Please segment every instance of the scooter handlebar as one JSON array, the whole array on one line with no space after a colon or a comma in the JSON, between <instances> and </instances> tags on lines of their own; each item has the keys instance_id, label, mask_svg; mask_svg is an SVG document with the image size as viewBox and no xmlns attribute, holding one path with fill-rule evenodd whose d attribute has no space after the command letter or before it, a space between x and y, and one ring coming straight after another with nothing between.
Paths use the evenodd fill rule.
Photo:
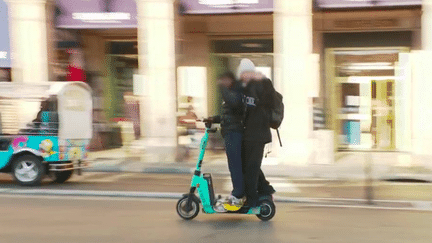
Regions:
<instances>
[{"instance_id":1,"label":"scooter handlebar","mask_svg":"<svg viewBox=\"0 0 432 243\"><path fill-rule=\"evenodd\" d=\"M206 127L206 128L210 129L212 126L212 124L219 123L220 123L221 119L220 116L217 116L213 117L203 118L202 120L198 119L196 121L200 122L204 122Z\"/></svg>"},{"instance_id":2,"label":"scooter handlebar","mask_svg":"<svg viewBox=\"0 0 432 243\"><path fill-rule=\"evenodd\" d=\"M216 133L217 132L217 128L209 128L207 129L208 133Z\"/></svg>"}]
</instances>

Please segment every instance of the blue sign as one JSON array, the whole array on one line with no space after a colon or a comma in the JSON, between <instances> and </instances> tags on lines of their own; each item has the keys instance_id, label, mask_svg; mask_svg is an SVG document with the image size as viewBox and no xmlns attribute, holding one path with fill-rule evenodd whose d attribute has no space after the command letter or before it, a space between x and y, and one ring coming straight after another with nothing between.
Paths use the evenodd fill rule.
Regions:
<instances>
[{"instance_id":1,"label":"blue sign","mask_svg":"<svg viewBox=\"0 0 432 243\"><path fill-rule=\"evenodd\" d=\"M9 26L8 9L8 7L4 0L0 0L0 68L11 68L10 49Z\"/></svg>"}]
</instances>

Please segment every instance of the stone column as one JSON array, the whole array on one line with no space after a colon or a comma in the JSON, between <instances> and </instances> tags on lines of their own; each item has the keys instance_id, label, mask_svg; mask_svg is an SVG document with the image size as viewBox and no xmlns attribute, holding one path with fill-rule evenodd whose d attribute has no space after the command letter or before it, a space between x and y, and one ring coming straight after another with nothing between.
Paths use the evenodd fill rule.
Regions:
<instances>
[{"instance_id":1,"label":"stone column","mask_svg":"<svg viewBox=\"0 0 432 243\"><path fill-rule=\"evenodd\" d=\"M161 155L168 155L174 153L169 151L173 151L177 144L176 135L176 89L175 66L175 42L174 19L174 0L136 0L138 12L138 38L139 72L144 83L144 93L141 104L141 116L142 132L148 152L154 154L160 148L158 155L154 160L173 160L171 156L166 157Z\"/></svg>"},{"instance_id":2,"label":"stone column","mask_svg":"<svg viewBox=\"0 0 432 243\"><path fill-rule=\"evenodd\" d=\"M422 43L422 50L412 52L412 117L412 126L413 130L412 139L412 147L414 155L427 156L432 156L432 127L431 123L432 119L432 105L431 107L432 98L430 94L432 87L432 31L430 27L432 24L432 0L423 0L422 29L421 27ZM424 162L432 166L430 158Z\"/></svg>"},{"instance_id":3,"label":"stone column","mask_svg":"<svg viewBox=\"0 0 432 243\"><path fill-rule=\"evenodd\" d=\"M6 0L10 11L10 23L12 55L12 80L17 82L32 83L48 81L48 62L47 39L47 28L46 5L48 0Z\"/></svg>"},{"instance_id":4,"label":"stone column","mask_svg":"<svg viewBox=\"0 0 432 243\"><path fill-rule=\"evenodd\" d=\"M310 91L313 87L314 78L318 77L315 72L315 68L316 56L312 54L312 0L298 0L294 1L278 0L274 0L274 26L275 88L283 94L285 109L284 120L280 129L280 133L283 144L283 148L279 148L278 154L281 163L305 165L309 162L312 152L312 142L311 138L312 134L312 99Z\"/></svg>"},{"instance_id":5,"label":"stone column","mask_svg":"<svg viewBox=\"0 0 432 243\"><path fill-rule=\"evenodd\" d=\"M422 17L422 25L421 23L422 28L421 32L422 38L422 49L426 51L432 51L432 31L430 27L432 23L432 0L423 0L423 4L422 9L423 10Z\"/></svg>"}]
</instances>

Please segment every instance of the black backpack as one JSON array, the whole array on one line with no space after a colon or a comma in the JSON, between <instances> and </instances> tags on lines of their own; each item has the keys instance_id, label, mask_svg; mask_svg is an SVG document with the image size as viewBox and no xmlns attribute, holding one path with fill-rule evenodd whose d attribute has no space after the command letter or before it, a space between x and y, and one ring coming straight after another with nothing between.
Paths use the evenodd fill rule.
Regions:
<instances>
[{"instance_id":1,"label":"black backpack","mask_svg":"<svg viewBox=\"0 0 432 243\"><path fill-rule=\"evenodd\" d=\"M284 115L284 105L282 101L283 97L280 93L275 90L274 89L273 102L273 107L270 111L270 127L276 130L280 145L282 148L282 144L278 128L279 128L282 122Z\"/></svg>"},{"instance_id":2,"label":"black backpack","mask_svg":"<svg viewBox=\"0 0 432 243\"><path fill-rule=\"evenodd\" d=\"M273 108L271 109L270 116L270 127L274 129L278 129L280 126L282 122L284 115L284 106L282 101L283 97L279 92L275 91L274 92Z\"/></svg>"}]
</instances>

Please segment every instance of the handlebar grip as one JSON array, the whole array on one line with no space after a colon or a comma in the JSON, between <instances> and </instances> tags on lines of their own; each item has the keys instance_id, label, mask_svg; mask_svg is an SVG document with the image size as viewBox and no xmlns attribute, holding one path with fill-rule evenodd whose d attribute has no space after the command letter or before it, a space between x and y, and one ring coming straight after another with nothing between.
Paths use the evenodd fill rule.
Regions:
<instances>
[{"instance_id":1,"label":"handlebar grip","mask_svg":"<svg viewBox=\"0 0 432 243\"><path fill-rule=\"evenodd\" d=\"M212 129L207 129L208 133L216 133L217 132L217 128L210 128Z\"/></svg>"}]
</instances>

